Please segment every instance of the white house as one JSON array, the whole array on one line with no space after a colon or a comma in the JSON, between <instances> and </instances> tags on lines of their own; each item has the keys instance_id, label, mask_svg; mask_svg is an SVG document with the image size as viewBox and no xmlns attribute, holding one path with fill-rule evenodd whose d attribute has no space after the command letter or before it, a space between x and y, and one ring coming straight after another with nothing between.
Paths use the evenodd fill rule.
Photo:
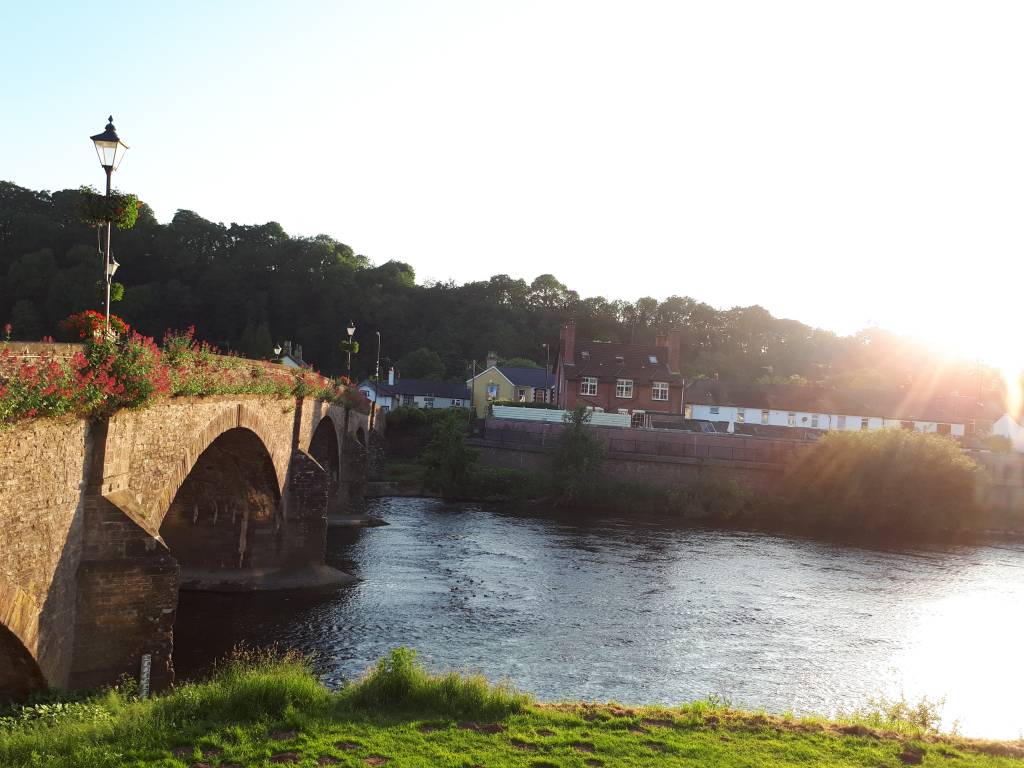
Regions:
<instances>
[{"instance_id":1,"label":"white house","mask_svg":"<svg viewBox=\"0 0 1024 768\"><path fill-rule=\"evenodd\" d=\"M718 381L704 380L689 384L685 394L685 414L687 418L712 424L729 432L785 434L786 427L820 431L861 431L888 428L912 429L920 432L944 434L960 438L970 435L987 434L992 431L995 412L992 407L973 398L953 394L946 396L922 396L912 391L841 390L790 385L773 385L765 387L730 387Z\"/></svg>"},{"instance_id":2,"label":"white house","mask_svg":"<svg viewBox=\"0 0 1024 768\"><path fill-rule=\"evenodd\" d=\"M386 412L401 406L413 407L425 409L469 407L469 390L460 382L450 382L422 379L396 378L394 369L390 369L387 383L366 380L359 385L360 391L372 402L376 401L377 406Z\"/></svg>"}]
</instances>

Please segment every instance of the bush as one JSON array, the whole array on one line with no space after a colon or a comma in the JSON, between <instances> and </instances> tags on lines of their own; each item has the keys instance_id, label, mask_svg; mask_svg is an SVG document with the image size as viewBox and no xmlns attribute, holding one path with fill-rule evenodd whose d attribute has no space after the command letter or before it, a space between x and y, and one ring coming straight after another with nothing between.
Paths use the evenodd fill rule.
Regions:
<instances>
[{"instance_id":1,"label":"bush","mask_svg":"<svg viewBox=\"0 0 1024 768\"><path fill-rule=\"evenodd\" d=\"M969 528L976 522L977 486L982 476L980 467L964 453L952 439L937 435L894 429L869 432L829 433L814 445L797 453L782 480L781 504L778 513L802 524L850 530L933 531Z\"/></svg>"},{"instance_id":2,"label":"bush","mask_svg":"<svg viewBox=\"0 0 1024 768\"><path fill-rule=\"evenodd\" d=\"M427 712L461 718L487 720L494 720L522 711L532 701L529 696L506 685L491 685L483 676L454 673L431 675L418 663L415 651L405 648L397 648L384 658L363 678L346 689L342 694L357 707L374 711L387 710Z\"/></svg>"},{"instance_id":3,"label":"bush","mask_svg":"<svg viewBox=\"0 0 1024 768\"><path fill-rule=\"evenodd\" d=\"M423 483L429 489L437 491L448 497L465 496L469 484L471 471L479 456L478 451L465 446L466 423L458 413L445 410L443 418L438 419L434 425L431 438L420 459L424 469Z\"/></svg>"},{"instance_id":4,"label":"bush","mask_svg":"<svg viewBox=\"0 0 1024 768\"><path fill-rule=\"evenodd\" d=\"M492 406L514 407L535 409L560 410L556 404L541 402L526 402L514 401L496 400L491 403Z\"/></svg>"},{"instance_id":5,"label":"bush","mask_svg":"<svg viewBox=\"0 0 1024 768\"><path fill-rule=\"evenodd\" d=\"M597 485L604 453L604 446L598 438L589 431L587 425L590 420L590 413L583 405L579 405L572 411L565 414L566 427L560 437L553 456L551 466L554 485L557 490L557 495L553 502L557 505L568 505L577 504L586 499L590 493Z\"/></svg>"}]
</instances>

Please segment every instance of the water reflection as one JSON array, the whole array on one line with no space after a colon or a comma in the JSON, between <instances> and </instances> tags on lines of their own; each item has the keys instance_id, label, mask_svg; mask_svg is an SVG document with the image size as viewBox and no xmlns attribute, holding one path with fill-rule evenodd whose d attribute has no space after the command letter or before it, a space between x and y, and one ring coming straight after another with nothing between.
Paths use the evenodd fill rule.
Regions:
<instances>
[{"instance_id":1,"label":"water reflection","mask_svg":"<svg viewBox=\"0 0 1024 768\"><path fill-rule=\"evenodd\" d=\"M821 712L853 706L880 692L947 698L946 714L971 735L1015 738L1024 724L1015 707L1024 676L1017 661L1022 622L1018 609L1024 597L1024 548L1015 546L960 547L944 549L877 549L750 533L686 528L665 521L551 516L411 499L378 501L376 511L392 524L386 528L331 532L329 558L365 581L332 595L183 595L176 630L176 664L180 673L194 674L241 639L320 653L320 670L331 684L357 674L397 644L417 648L431 667L480 670L493 678L507 677L543 699L573 698L672 703L716 693L746 707Z\"/></svg>"}]
</instances>

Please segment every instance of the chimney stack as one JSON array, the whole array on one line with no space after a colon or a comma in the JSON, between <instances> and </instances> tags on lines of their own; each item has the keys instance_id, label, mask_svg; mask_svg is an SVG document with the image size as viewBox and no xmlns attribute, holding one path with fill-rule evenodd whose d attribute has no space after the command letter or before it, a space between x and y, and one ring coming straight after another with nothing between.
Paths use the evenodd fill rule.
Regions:
<instances>
[{"instance_id":1,"label":"chimney stack","mask_svg":"<svg viewBox=\"0 0 1024 768\"><path fill-rule=\"evenodd\" d=\"M486 368L489 368L497 366L498 358L496 351L488 351L486 359Z\"/></svg>"},{"instance_id":2,"label":"chimney stack","mask_svg":"<svg viewBox=\"0 0 1024 768\"><path fill-rule=\"evenodd\" d=\"M575 322L569 319L561 330L560 335L561 361L563 365L574 365L575 361Z\"/></svg>"},{"instance_id":3,"label":"chimney stack","mask_svg":"<svg viewBox=\"0 0 1024 768\"><path fill-rule=\"evenodd\" d=\"M676 373L681 373L681 333L677 330L673 330L667 336L666 345L668 348L668 367L671 372Z\"/></svg>"},{"instance_id":4,"label":"chimney stack","mask_svg":"<svg viewBox=\"0 0 1024 768\"><path fill-rule=\"evenodd\" d=\"M655 341L655 345L658 347L668 347L668 341L669 337L667 333L663 332L659 332L656 336Z\"/></svg>"}]
</instances>

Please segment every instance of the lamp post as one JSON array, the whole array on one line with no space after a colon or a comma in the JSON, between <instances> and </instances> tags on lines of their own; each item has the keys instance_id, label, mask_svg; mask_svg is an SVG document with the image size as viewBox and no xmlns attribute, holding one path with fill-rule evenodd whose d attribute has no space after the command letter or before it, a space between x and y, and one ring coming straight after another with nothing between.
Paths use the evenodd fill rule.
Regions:
<instances>
[{"instance_id":1,"label":"lamp post","mask_svg":"<svg viewBox=\"0 0 1024 768\"><path fill-rule=\"evenodd\" d=\"M352 345L354 334L356 329L353 321L351 321L346 329L349 343L347 351L347 374L349 379L351 380L351 363Z\"/></svg>"},{"instance_id":2,"label":"lamp post","mask_svg":"<svg viewBox=\"0 0 1024 768\"><path fill-rule=\"evenodd\" d=\"M545 376L545 396L544 401L546 404L550 404L550 348L548 343L543 343L542 346L544 347L546 355Z\"/></svg>"},{"instance_id":3,"label":"lamp post","mask_svg":"<svg viewBox=\"0 0 1024 768\"><path fill-rule=\"evenodd\" d=\"M373 394L374 394L370 417L369 429L371 433L373 432L377 405L378 391L380 384L379 377L381 354L381 335L380 330L376 331L377 341L377 354L375 368Z\"/></svg>"},{"instance_id":4,"label":"lamp post","mask_svg":"<svg viewBox=\"0 0 1024 768\"><path fill-rule=\"evenodd\" d=\"M111 181L112 173L118 168L128 147L119 139L112 121L112 114L103 132L90 137L93 142L99 160L106 174L106 188L105 195L109 198L111 194ZM104 275L106 283L106 311L105 332L109 335L110 300L111 284L113 276L119 265L111 257L111 241L112 223L109 219L106 223L106 244L104 258Z\"/></svg>"}]
</instances>

